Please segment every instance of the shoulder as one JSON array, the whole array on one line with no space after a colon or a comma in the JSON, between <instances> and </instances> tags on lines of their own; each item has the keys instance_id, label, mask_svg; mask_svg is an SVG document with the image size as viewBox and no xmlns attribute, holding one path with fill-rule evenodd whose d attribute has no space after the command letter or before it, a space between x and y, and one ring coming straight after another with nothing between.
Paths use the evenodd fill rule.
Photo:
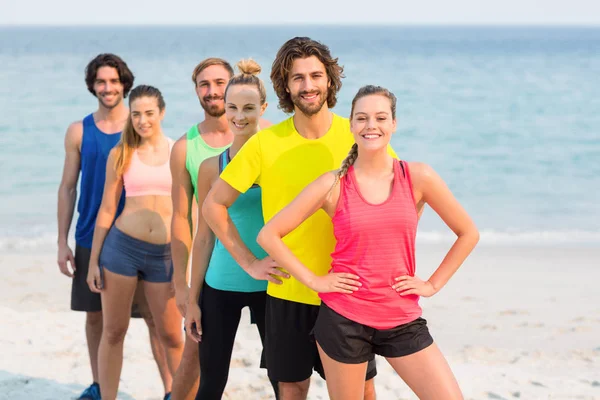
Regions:
<instances>
[{"instance_id":1,"label":"shoulder","mask_svg":"<svg viewBox=\"0 0 600 400\"><path fill-rule=\"evenodd\" d=\"M316 180L311 184L317 188L329 191L332 187L338 181L337 176L338 170L332 170L334 171L329 171L323 174L316 179Z\"/></svg>"},{"instance_id":2,"label":"shoulder","mask_svg":"<svg viewBox=\"0 0 600 400\"><path fill-rule=\"evenodd\" d=\"M426 185L440 178L435 171L431 166L425 163L421 162L407 162L405 161L408 166L410 174L411 179L414 185Z\"/></svg>"},{"instance_id":3,"label":"shoulder","mask_svg":"<svg viewBox=\"0 0 600 400\"><path fill-rule=\"evenodd\" d=\"M112 148L109 153L108 158L109 161L114 161L117 156L118 152L120 151L120 147L118 146L116 146Z\"/></svg>"},{"instance_id":4,"label":"shoulder","mask_svg":"<svg viewBox=\"0 0 600 400\"><path fill-rule=\"evenodd\" d=\"M340 116L340 115L333 113L333 119L332 121L333 125L339 128L350 130L350 122L348 118Z\"/></svg>"},{"instance_id":5,"label":"shoulder","mask_svg":"<svg viewBox=\"0 0 600 400\"><path fill-rule=\"evenodd\" d=\"M291 123L292 117L289 117L278 123L274 124L268 123L268 125L263 125L262 120L260 124L261 130L254 135L253 137L259 136L265 138L271 137L278 136L282 134L290 132L292 129Z\"/></svg>"},{"instance_id":6,"label":"shoulder","mask_svg":"<svg viewBox=\"0 0 600 400\"><path fill-rule=\"evenodd\" d=\"M183 135L183 136L176 140L172 146L171 156L171 160L178 160L181 158L185 159L187 149L187 145L186 134Z\"/></svg>"},{"instance_id":7,"label":"shoulder","mask_svg":"<svg viewBox=\"0 0 600 400\"><path fill-rule=\"evenodd\" d=\"M259 126L261 129L265 129L269 127L273 126L273 123L263 118L260 118L259 122Z\"/></svg>"},{"instance_id":8,"label":"shoulder","mask_svg":"<svg viewBox=\"0 0 600 400\"><path fill-rule=\"evenodd\" d=\"M219 166L219 161L220 155L216 155L218 156L213 156L206 159L202 161L199 167L199 171L197 172L204 174L209 174L211 175L218 174Z\"/></svg>"},{"instance_id":9,"label":"shoulder","mask_svg":"<svg viewBox=\"0 0 600 400\"><path fill-rule=\"evenodd\" d=\"M77 140L81 141L81 140L83 133L83 123L82 119L77 121L73 122L68 126L66 133L66 140Z\"/></svg>"}]
</instances>

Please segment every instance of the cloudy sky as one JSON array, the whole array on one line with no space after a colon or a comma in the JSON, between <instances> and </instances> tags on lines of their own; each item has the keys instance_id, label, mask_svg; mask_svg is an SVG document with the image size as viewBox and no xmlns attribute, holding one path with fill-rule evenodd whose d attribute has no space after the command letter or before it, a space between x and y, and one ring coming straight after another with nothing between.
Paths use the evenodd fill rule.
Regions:
<instances>
[{"instance_id":1,"label":"cloudy sky","mask_svg":"<svg viewBox=\"0 0 600 400\"><path fill-rule=\"evenodd\" d=\"M76 0L0 0L0 25L41 24L45 25L82 24L110 25L115 24L187 24L230 23L263 24L303 23L369 24L530 24L600 25L600 0L381 0L262 0L258 1L240 0L104 0L100 1Z\"/></svg>"}]
</instances>

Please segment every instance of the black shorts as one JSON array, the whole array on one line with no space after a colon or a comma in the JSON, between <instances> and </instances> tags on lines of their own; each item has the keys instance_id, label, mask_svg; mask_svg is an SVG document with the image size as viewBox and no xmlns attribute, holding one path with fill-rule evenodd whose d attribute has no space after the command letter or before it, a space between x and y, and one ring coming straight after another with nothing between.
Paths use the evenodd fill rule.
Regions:
<instances>
[{"instance_id":1,"label":"black shorts","mask_svg":"<svg viewBox=\"0 0 600 400\"><path fill-rule=\"evenodd\" d=\"M102 311L101 302L101 298L100 294L92 292L89 288L87 281L91 249L76 245L75 254L75 269L72 282L71 303L71 309L75 311L94 312Z\"/></svg>"},{"instance_id":2,"label":"black shorts","mask_svg":"<svg viewBox=\"0 0 600 400\"><path fill-rule=\"evenodd\" d=\"M325 353L334 360L342 363L357 364L371 360L375 354L392 358L406 356L425 349L434 342L428 330L426 321L423 317L390 329L380 330L355 322L341 315L322 303L314 330L315 338Z\"/></svg>"},{"instance_id":3,"label":"black shorts","mask_svg":"<svg viewBox=\"0 0 600 400\"><path fill-rule=\"evenodd\" d=\"M284 300L267 295L266 304L266 329L265 352L268 375L271 380L279 382L301 382L311 377L313 369L325 380L325 375L312 332L319 313L319 306L305 304ZM366 381L372 378L377 374L374 356L367 367Z\"/></svg>"},{"instance_id":4,"label":"black shorts","mask_svg":"<svg viewBox=\"0 0 600 400\"><path fill-rule=\"evenodd\" d=\"M72 281L71 304L71 309L75 311L92 312L98 312L102 310L101 303L101 295L90 290L87 282L87 278L91 253L91 249L76 245L75 254L75 265L76 267ZM131 317L134 318L141 318L143 313L149 314L149 309L144 296L142 285L138 284L134 298Z\"/></svg>"}]
</instances>

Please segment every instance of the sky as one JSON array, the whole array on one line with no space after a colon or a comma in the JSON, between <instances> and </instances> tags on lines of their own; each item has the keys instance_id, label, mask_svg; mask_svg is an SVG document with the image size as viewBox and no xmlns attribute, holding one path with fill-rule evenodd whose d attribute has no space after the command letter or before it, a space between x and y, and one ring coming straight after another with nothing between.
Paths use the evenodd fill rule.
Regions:
<instances>
[{"instance_id":1,"label":"sky","mask_svg":"<svg viewBox=\"0 0 600 400\"><path fill-rule=\"evenodd\" d=\"M0 0L0 25L101 25L162 24L166 25L185 24L197 25L231 23L236 24L279 24L290 23L307 24L362 24L489 25L523 24L532 25L600 25L600 0L370 0L204 0L104 0L100 1L86 0Z\"/></svg>"}]
</instances>

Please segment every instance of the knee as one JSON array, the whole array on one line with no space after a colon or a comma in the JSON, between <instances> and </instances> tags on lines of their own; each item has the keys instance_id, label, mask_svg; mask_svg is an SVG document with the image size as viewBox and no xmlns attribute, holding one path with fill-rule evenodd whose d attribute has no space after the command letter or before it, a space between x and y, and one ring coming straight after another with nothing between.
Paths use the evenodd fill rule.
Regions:
<instances>
[{"instance_id":1,"label":"knee","mask_svg":"<svg viewBox=\"0 0 600 400\"><path fill-rule=\"evenodd\" d=\"M140 312L140 314L143 318L147 326L150 331L154 331L156 328L155 322L150 312Z\"/></svg>"},{"instance_id":2,"label":"knee","mask_svg":"<svg viewBox=\"0 0 600 400\"><path fill-rule=\"evenodd\" d=\"M279 382L279 392L280 398L284 399L291 398L306 398L308 391L310 383L309 379L301 382Z\"/></svg>"},{"instance_id":3,"label":"knee","mask_svg":"<svg viewBox=\"0 0 600 400\"><path fill-rule=\"evenodd\" d=\"M161 342L164 347L169 348L176 348L183 347L183 335L181 331L177 330L168 330L160 329L158 333Z\"/></svg>"},{"instance_id":4,"label":"knee","mask_svg":"<svg viewBox=\"0 0 600 400\"><path fill-rule=\"evenodd\" d=\"M109 345L115 345L123 343L125 336L127 332L127 325L109 325L105 326L102 334L105 339Z\"/></svg>"},{"instance_id":5,"label":"knee","mask_svg":"<svg viewBox=\"0 0 600 400\"><path fill-rule=\"evenodd\" d=\"M374 378L371 378L365 382L364 396L364 400L374 400L376 399L376 395L374 382Z\"/></svg>"},{"instance_id":6,"label":"knee","mask_svg":"<svg viewBox=\"0 0 600 400\"><path fill-rule=\"evenodd\" d=\"M101 330L102 324L102 320L103 316L101 311L97 312L87 312L86 315L86 326L89 328L98 328L98 326Z\"/></svg>"}]
</instances>

